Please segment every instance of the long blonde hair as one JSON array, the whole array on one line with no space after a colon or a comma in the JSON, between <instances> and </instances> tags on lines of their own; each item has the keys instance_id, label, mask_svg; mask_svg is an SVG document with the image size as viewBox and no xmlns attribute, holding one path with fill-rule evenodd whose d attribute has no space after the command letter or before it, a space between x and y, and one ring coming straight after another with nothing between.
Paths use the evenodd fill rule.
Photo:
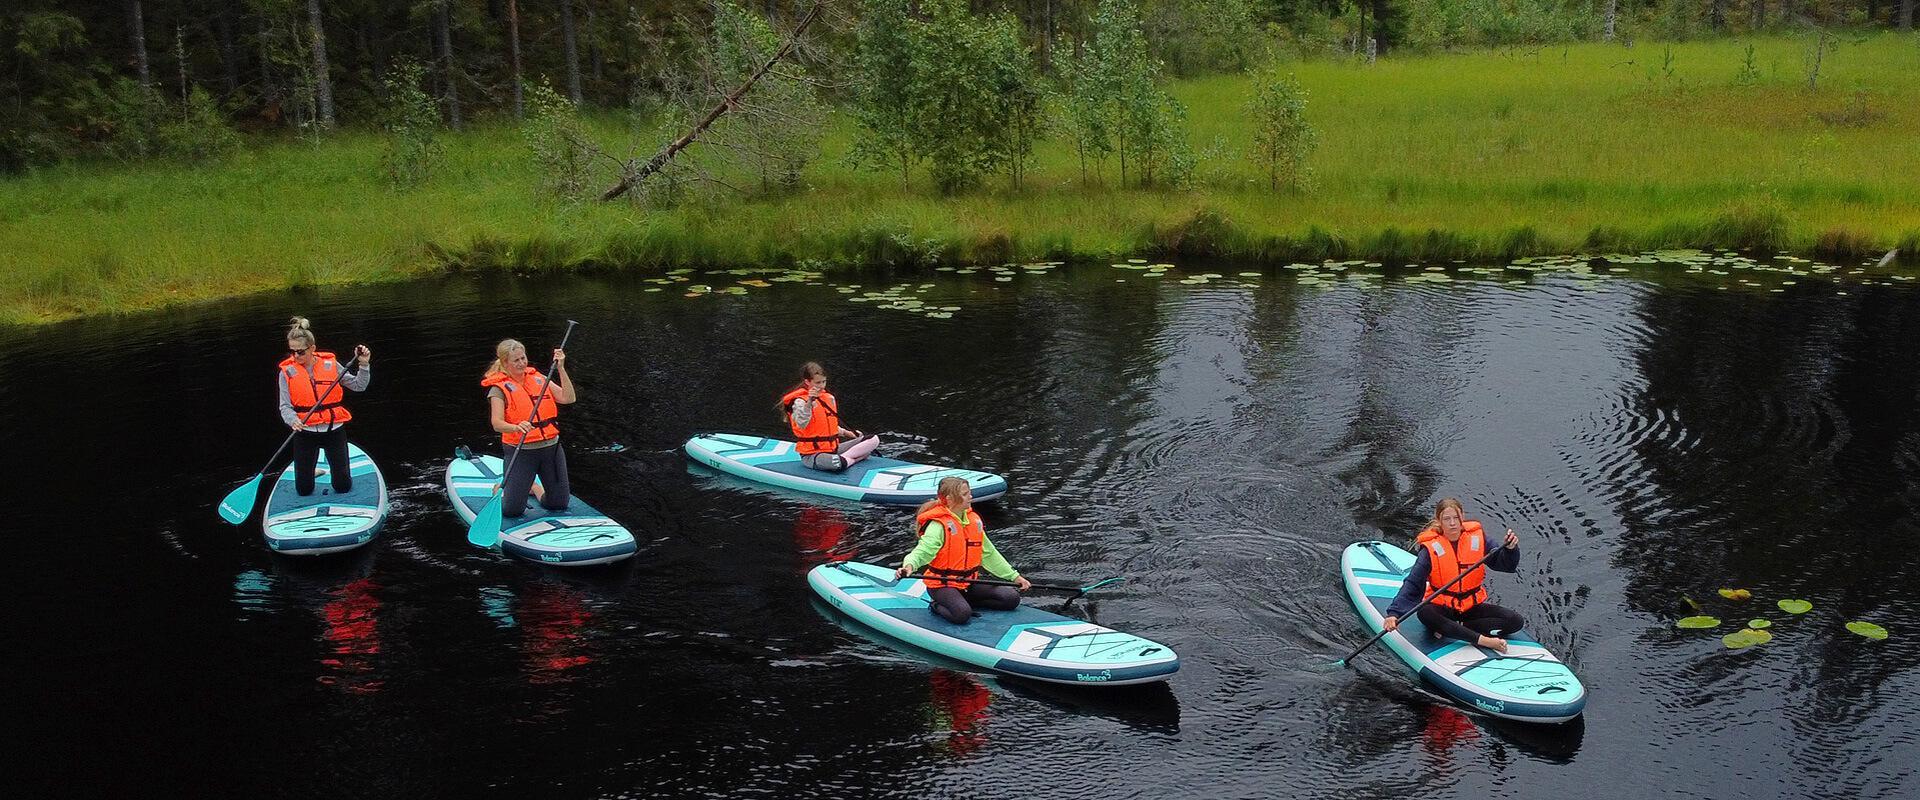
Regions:
<instances>
[{"instance_id":1,"label":"long blonde hair","mask_svg":"<svg viewBox=\"0 0 1920 800\"><path fill-rule=\"evenodd\" d=\"M1453 497L1445 497L1438 501L1434 510L1433 516L1429 523L1428 529L1437 532L1441 532L1440 517L1444 510L1451 508L1465 521L1464 509L1460 501Z\"/></svg>"},{"instance_id":2,"label":"long blonde hair","mask_svg":"<svg viewBox=\"0 0 1920 800\"><path fill-rule=\"evenodd\" d=\"M945 505L948 500L958 501L970 488L970 484L965 479L954 476L949 476L941 479L937 486L937 497L924 502L917 511L916 515L929 511L940 505Z\"/></svg>"},{"instance_id":3,"label":"long blonde hair","mask_svg":"<svg viewBox=\"0 0 1920 800\"><path fill-rule=\"evenodd\" d=\"M496 346L496 357L483 375L483 378L496 373L506 374L506 364L514 350L525 350L524 345L516 339L508 338L500 341Z\"/></svg>"},{"instance_id":4,"label":"long blonde hair","mask_svg":"<svg viewBox=\"0 0 1920 800\"><path fill-rule=\"evenodd\" d=\"M305 317L293 316L288 321L289 326L286 336L288 342L301 341L310 352L317 347L316 340L310 329L310 323Z\"/></svg>"}]
</instances>

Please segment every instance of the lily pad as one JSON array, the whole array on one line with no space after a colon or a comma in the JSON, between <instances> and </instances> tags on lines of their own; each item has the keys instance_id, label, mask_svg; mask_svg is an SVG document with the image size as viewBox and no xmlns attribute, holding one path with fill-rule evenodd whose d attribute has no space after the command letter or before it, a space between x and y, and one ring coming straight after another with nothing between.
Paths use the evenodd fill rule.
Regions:
<instances>
[{"instance_id":1,"label":"lily pad","mask_svg":"<svg viewBox=\"0 0 1920 800\"><path fill-rule=\"evenodd\" d=\"M1853 621L1847 623L1845 627L1852 632L1872 640L1884 640L1889 636L1888 631L1882 626L1872 623L1861 621Z\"/></svg>"},{"instance_id":2,"label":"lily pad","mask_svg":"<svg viewBox=\"0 0 1920 800\"><path fill-rule=\"evenodd\" d=\"M1739 601L1743 601L1751 598L1751 592L1746 589L1740 589L1722 588L1717 591L1724 598Z\"/></svg>"},{"instance_id":3,"label":"lily pad","mask_svg":"<svg viewBox=\"0 0 1920 800\"><path fill-rule=\"evenodd\" d=\"M1716 627L1721 624L1721 620L1711 616L1690 616L1678 620L1675 626L1684 629L1704 629Z\"/></svg>"},{"instance_id":4,"label":"lily pad","mask_svg":"<svg viewBox=\"0 0 1920 800\"><path fill-rule=\"evenodd\" d=\"M1771 627L1771 622L1765 619L1757 618L1749 621L1746 627L1756 630L1763 630Z\"/></svg>"},{"instance_id":5,"label":"lily pad","mask_svg":"<svg viewBox=\"0 0 1920 800\"><path fill-rule=\"evenodd\" d=\"M1798 599L1781 599L1776 604L1781 610L1791 614L1804 614L1811 610L1812 604L1806 600Z\"/></svg>"},{"instance_id":6,"label":"lily pad","mask_svg":"<svg viewBox=\"0 0 1920 800\"><path fill-rule=\"evenodd\" d=\"M1723 644L1730 649L1739 649L1769 642L1773 637L1769 632L1762 630L1744 629L1722 637Z\"/></svg>"},{"instance_id":7,"label":"lily pad","mask_svg":"<svg viewBox=\"0 0 1920 800\"><path fill-rule=\"evenodd\" d=\"M1683 599L1693 610L1697 612L1702 610L1701 606L1691 598L1683 595Z\"/></svg>"}]
</instances>

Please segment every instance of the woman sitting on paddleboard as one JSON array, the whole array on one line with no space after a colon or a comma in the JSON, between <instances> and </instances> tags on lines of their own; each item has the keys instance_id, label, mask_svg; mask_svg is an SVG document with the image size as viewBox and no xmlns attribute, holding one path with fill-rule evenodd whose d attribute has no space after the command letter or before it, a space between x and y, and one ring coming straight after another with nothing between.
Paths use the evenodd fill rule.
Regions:
<instances>
[{"instance_id":1,"label":"woman sitting on paddleboard","mask_svg":"<svg viewBox=\"0 0 1920 800\"><path fill-rule=\"evenodd\" d=\"M307 318L291 317L286 337L289 355L278 364L279 416L295 431L290 452L268 467L265 473L270 478L278 474L290 460L295 466L295 489L300 496L310 496L315 489L317 457L323 450L326 455L331 485L335 494L350 492L353 486L348 445L343 426L353 417L343 404L344 390L363 392L370 382L370 349L356 344L353 361L343 364L331 352L319 351Z\"/></svg>"},{"instance_id":2,"label":"woman sitting on paddleboard","mask_svg":"<svg viewBox=\"0 0 1920 800\"><path fill-rule=\"evenodd\" d=\"M953 624L966 624L971 620L974 606L995 610L1011 610L1019 604L1019 593L1032 585L1006 562L984 533L983 522L971 509L971 487L965 479L947 476L938 483L938 497L922 505L915 520L919 541L895 573L898 580L924 567L928 578L922 579L929 589L932 611ZM1017 583L1019 587L981 585L971 581L983 567L994 576Z\"/></svg>"},{"instance_id":3,"label":"woman sitting on paddleboard","mask_svg":"<svg viewBox=\"0 0 1920 800\"><path fill-rule=\"evenodd\" d=\"M800 454L802 464L816 470L835 472L843 470L870 455L878 445L877 435L866 435L840 426L837 399L825 390L828 377L818 362L807 362L802 366L799 386L781 397L779 406L796 439L796 451Z\"/></svg>"},{"instance_id":4,"label":"woman sitting on paddleboard","mask_svg":"<svg viewBox=\"0 0 1920 800\"><path fill-rule=\"evenodd\" d=\"M1489 558L1483 528L1479 521L1465 520L1462 504L1450 496L1438 502L1432 524L1417 537L1417 558L1400 591L1386 611L1383 627L1389 631L1397 629L1399 620L1423 598L1444 587L1462 572L1487 557L1485 568L1511 573L1516 571L1519 560L1518 538L1511 529L1507 530L1502 547ZM1524 626L1524 618L1517 612L1486 602L1488 594L1484 585L1485 569L1476 568L1417 610L1418 619L1432 634L1476 643L1504 654L1508 643L1494 634L1510 635Z\"/></svg>"},{"instance_id":5,"label":"woman sitting on paddleboard","mask_svg":"<svg viewBox=\"0 0 1920 800\"><path fill-rule=\"evenodd\" d=\"M539 371L529 366L525 347L515 339L504 339L496 346L496 356L480 383L487 388L491 425L503 438L503 459L511 463L509 474L505 476L501 500L502 518L517 518L523 515L536 474L541 482L536 494L542 507L550 511L564 511L571 501L567 467L556 420L558 405L572 404L578 398L565 366L565 352L557 347L551 355L556 378L550 384Z\"/></svg>"}]
</instances>

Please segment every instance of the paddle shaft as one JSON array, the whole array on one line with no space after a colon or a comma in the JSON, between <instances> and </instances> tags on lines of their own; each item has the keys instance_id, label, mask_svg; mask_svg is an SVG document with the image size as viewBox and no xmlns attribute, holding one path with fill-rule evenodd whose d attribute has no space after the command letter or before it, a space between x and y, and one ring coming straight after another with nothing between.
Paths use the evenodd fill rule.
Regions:
<instances>
[{"instance_id":1,"label":"paddle shaft","mask_svg":"<svg viewBox=\"0 0 1920 800\"><path fill-rule=\"evenodd\" d=\"M1426 605L1436 597L1445 592L1467 575L1480 568L1496 554L1500 548L1495 548L1484 557L1466 569L1462 571L1446 584L1426 596L1414 606L1407 611L1409 617ZM1384 629L1347 656L1341 659L1339 663L1344 665L1383 637L1391 631Z\"/></svg>"},{"instance_id":2,"label":"paddle shaft","mask_svg":"<svg viewBox=\"0 0 1920 800\"><path fill-rule=\"evenodd\" d=\"M1028 588L1038 590L1047 590L1080 593L1085 591L1084 587L1050 584L1030 583ZM968 583L977 583L985 585L1017 587L1017 583L1008 581L980 578L963 579ZM952 581L957 579L947 576L933 575L921 573L907 576L901 580L915 579Z\"/></svg>"},{"instance_id":3,"label":"paddle shaft","mask_svg":"<svg viewBox=\"0 0 1920 800\"><path fill-rule=\"evenodd\" d=\"M541 401L552 387L552 380L559 363L556 359L550 365L545 375L541 392L535 395L532 400L530 414L537 414ZM495 489L495 496L499 497L511 468L524 446L526 433L522 433L522 445L515 446L514 451L510 456L501 475L501 484ZM564 350L569 339L571 332L578 323L569 319L558 350Z\"/></svg>"}]
</instances>

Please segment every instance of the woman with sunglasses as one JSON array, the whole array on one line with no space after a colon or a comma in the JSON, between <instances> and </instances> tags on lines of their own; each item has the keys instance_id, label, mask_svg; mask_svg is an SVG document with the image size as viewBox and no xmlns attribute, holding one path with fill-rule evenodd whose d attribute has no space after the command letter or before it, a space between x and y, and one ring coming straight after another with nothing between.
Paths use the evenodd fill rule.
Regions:
<instances>
[{"instance_id":1,"label":"woman with sunglasses","mask_svg":"<svg viewBox=\"0 0 1920 800\"><path fill-rule=\"evenodd\" d=\"M286 336L289 356L280 362L278 380L280 416L295 432L290 453L268 468L265 475L277 475L289 459L295 464L295 488L301 497L313 494L317 456L322 450L326 453L332 487L335 494L349 492L353 486L347 438L342 427L353 417L343 404L344 390L364 392L370 381L370 351L365 345L355 345L353 360L343 365L331 352L317 350L316 341L306 318L292 317Z\"/></svg>"}]
</instances>

